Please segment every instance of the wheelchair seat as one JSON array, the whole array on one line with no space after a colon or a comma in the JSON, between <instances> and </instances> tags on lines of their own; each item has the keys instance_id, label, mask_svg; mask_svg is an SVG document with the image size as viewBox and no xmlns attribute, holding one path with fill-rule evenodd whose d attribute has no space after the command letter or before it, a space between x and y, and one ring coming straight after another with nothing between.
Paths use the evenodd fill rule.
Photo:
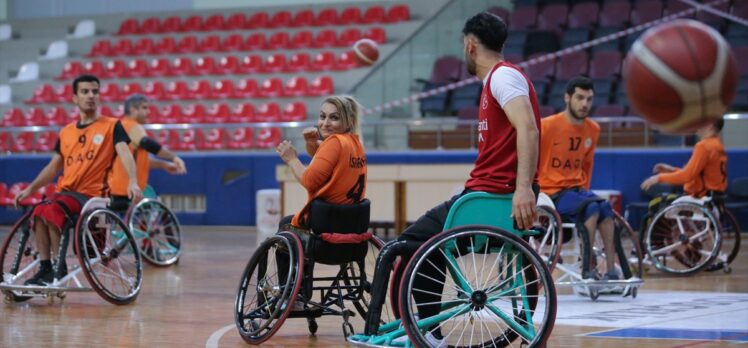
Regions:
<instances>
[{"instance_id":1,"label":"wheelchair seat","mask_svg":"<svg viewBox=\"0 0 748 348\"><path fill-rule=\"evenodd\" d=\"M366 255L368 248L367 241L371 240L372 234L368 230L370 215L370 201L366 199L357 204L349 205L337 205L317 199L311 202L308 223L312 236L316 237L305 241L305 253L307 257L315 262L331 265L335 265L362 260Z\"/></svg>"}]
</instances>

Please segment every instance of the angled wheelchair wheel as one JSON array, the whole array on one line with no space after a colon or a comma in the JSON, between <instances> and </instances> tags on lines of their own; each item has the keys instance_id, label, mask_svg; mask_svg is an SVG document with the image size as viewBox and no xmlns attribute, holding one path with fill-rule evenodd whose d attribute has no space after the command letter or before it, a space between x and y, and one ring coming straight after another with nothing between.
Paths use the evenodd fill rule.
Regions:
<instances>
[{"instance_id":1,"label":"angled wheelchair wheel","mask_svg":"<svg viewBox=\"0 0 748 348\"><path fill-rule=\"evenodd\" d=\"M0 282L7 285L23 285L25 281L31 278L38 270L39 262L38 251L35 244L35 235L31 225L31 210L21 217L12 228L2 244L2 255L0 258L0 270L2 270L2 278ZM11 302L22 302L32 298L28 296L23 296L11 290L2 290L6 301Z\"/></svg>"},{"instance_id":2,"label":"angled wheelchair wheel","mask_svg":"<svg viewBox=\"0 0 748 348\"><path fill-rule=\"evenodd\" d=\"M303 248L300 239L294 234L287 232L281 232L265 240L257 249L249 261L242 276L235 303L235 322L241 337L249 344L260 344L273 336L278 330L293 309L293 305L301 287L303 272ZM286 256L288 264L284 266L278 255Z\"/></svg>"},{"instance_id":3,"label":"angled wheelchair wheel","mask_svg":"<svg viewBox=\"0 0 748 348\"><path fill-rule=\"evenodd\" d=\"M155 199L145 198L129 209L126 220L144 259L149 263L156 266L168 266L177 262L181 254L181 227L175 215L162 203Z\"/></svg>"},{"instance_id":4,"label":"angled wheelchair wheel","mask_svg":"<svg viewBox=\"0 0 748 348\"><path fill-rule=\"evenodd\" d=\"M637 232L633 230L626 220L618 213L614 211L614 227L616 251L618 258L617 266L624 279L628 279L634 277L642 278L643 274L643 252L640 243L640 239Z\"/></svg>"},{"instance_id":5,"label":"angled wheelchair wheel","mask_svg":"<svg viewBox=\"0 0 748 348\"><path fill-rule=\"evenodd\" d=\"M733 214L728 209L723 209L720 213L721 237L721 245L719 254L716 262L708 267L706 271L713 271L722 270L729 273L731 269L729 265L733 262L739 253L741 241L741 231L739 223Z\"/></svg>"},{"instance_id":6,"label":"angled wheelchair wheel","mask_svg":"<svg viewBox=\"0 0 748 348\"><path fill-rule=\"evenodd\" d=\"M558 261L561 249L560 244L561 244L560 235L562 228L562 220L558 213L552 208L545 206L538 206L538 218L539 226L537 226L542 233L537 236L532 236L526 237L527 241L546 262L550 271L553 272Z\"/></svg>"},{"instance_id":7,"label":"angled wheelchair wheel","mask_svg":"<svg viewBox=\"0 0 748 348\"><path fill-rule=\"evenodd\" d=\"M443 337L443 344L452 347L511 347L516 339L532 347L540 347L545 344L553 328L556 310L556 295L553 280L545 262L526 241L515 235L494 227L484 226L462 226L441 233L427 241L413 256L405 269L400 292L400 306L403 325L414 346L429 346L428 336Z\"/></svg>"},{"instance_id":8,"label":"angled wheelchair wheel","mask_svg":"<svg viewBox=\"0 0 748 348\"><path fill-rule=\"evenodd\" d=\"M95 291L105 300L116 305L123 305L133 302L138 296L142 283L142 260L134 238L123 221L112 211L105 209L97 209L82 214L77 223L75 231L75 250L84 274Z\"/></svg>"},{"instance_id":9,"label":"angled wheelchair wheel","mask_svg":"<svg viewBox=\"0 0 748 348\"><path fill-rule=\"evenodd\" d=\"M709 266L716 258L720 250L721 236L719 224L705 206L687 202L683 202L670 205L657 213L652 220L646 231L643 248L657 269L664 272L677 275L689 275L697 272Z\"/></svg>"}]
</instances>

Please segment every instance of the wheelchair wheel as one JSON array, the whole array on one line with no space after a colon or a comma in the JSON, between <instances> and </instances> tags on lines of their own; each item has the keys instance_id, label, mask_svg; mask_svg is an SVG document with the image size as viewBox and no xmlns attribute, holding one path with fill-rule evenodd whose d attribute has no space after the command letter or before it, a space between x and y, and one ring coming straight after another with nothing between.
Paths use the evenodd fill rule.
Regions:
<instances>
[{"instance_id":1,"label":"wheelchair wheel","mask_svg":"<svg viewBox=\"0 0 748 348\"><path fill-rule=\"evenodd\" d=\"M558 213L552 208L545 206L538 206L538 213L539 227L543 233L538 236L532 236L527 238L528 242L535 250L546 262L550 271L553 272L558 261L561 249L560 246L560 232L562 228L562 220Z\"/></svg>"},{"instance_id":2,"label":"wheelchair wheel","mask_svg":"<svg viewBox=\"0 0 748 348\"><path fill-rule=\"evenodd\" d=\"M712 271L723 270L727 273L731 272L729 266L737 256L740 248L741 240L741 231L739 223L733 214L728 209L723 209L720 213L721 237L721 246L717 261L706 269L711 272Z\"/></svg>"},{"instance_id":3,"label":"wheelchair wheel","mask_svg":"<svg viewBox=\"0 0 748 348\"><path fill-rule=\"evenodd\" d=\"M720 228L713 215L704 206L692 203L684 202L670 205L657 213L652 220L646 231L643 248L657 269L664 272L679 275L687 275L695 273L710 265L718 255L720 249L721 237Z\"/></svg>"},{"instance_id":4,"label":"wheelchair wheel","mask_svg":"<svg viewBox=\"0 0 748 348\"><path fill-rule=\"evenodd\" d=\"M168 266L177 262L181 254L181 227L175 215L163 204L159 200L145 198L129 209L126 220L144 259L149 263L156 266Z\"/></svg>"},{"instance_id":5,"label":"wheelchair wheel","mask_svg":"<svg viewBox=\"0 0 748 348\"><path fill-rule=\"evenodd\" d=\"M295 235L288 232L281 232L265 240L257 249L249 261L245 269L239 286L235 304L235 321L240 335L249 344L260 344L273 336L281 326L292 310L293 306L302 284L303 268L303 250L301 240ZM287 268L279 266L277 256L280 254L288 255L289 264Z\"/></svg>"},{"instance_id":6,"label":"wheelchair wheel","mask_svg":"<svg viewBox=\"0 0 748 348\"><path fill-rule=\"evenodd\" d=\"M642 278L643 274L643 252L640 246L638 234L619 213L614 212L614 227L616 251L618 258L618 266L622 275L622 279L628 279L634 277Z\"/></svg>"},{"instance_id":7,"label":"wheelchair wheel","mask_svg":"<svg viewBox=\"0 0 748 348\"><path fill-rule=\"evenodd\" d=\"M142 261L134 238L124 223L114 211L103 209L97 209L92 211L82 214L77 223L75 231L75 250L84 274L95 291L104 299L112 304L121 305L133 302L138 296L142 283Z\"/></svg>"},{"instance_id":8,"label":"wheelchair wheel","mask_svg":"<svg viewBox=\"0 0 748 348\"><path fill-rule=\"evenodd\" d=\"M556 310L556 295L553 280L545 262L526 241L515 235L494 227L484 226L462 226L444 232L428 240L412 257L405 270L399 295L403 326L414 346L428 346L427 336L443 337L445 345L452 347L500 347L513 346L512 342L518 338L531 347L539 347L545 344L553 328Z\"/></svg>"},{"instance_id":9,"label":"wheelchair wheel","mask_svg":"<svg viewBox=\"0 0 748 348\"><path fill-rule=\"evenodd\" d=\"M31 211L29 211L14 225L10 232L6 237L2 246L2 256L0 259L0 270L2 270L2 283L6 284L21 285L27 280L31 278L38 270L38 252L35 245L35 235L31 225ZM3 290L6 300L14 302L22 302L30 299L32 297L19 295L13 291L7 290Z\"/></svg>"}]
</instances>

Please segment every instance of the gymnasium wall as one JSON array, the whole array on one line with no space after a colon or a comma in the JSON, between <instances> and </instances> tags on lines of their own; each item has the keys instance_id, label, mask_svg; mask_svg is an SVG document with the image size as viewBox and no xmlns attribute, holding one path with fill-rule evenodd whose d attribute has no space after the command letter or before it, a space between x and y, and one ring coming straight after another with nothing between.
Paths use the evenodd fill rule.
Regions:
<instances>
[{"instance_id":1,"label":"gymnasium wall","mask_svg":"<svg viewBox=\"0 0 748 348\"><path fill-rule=\"evenodd\" d=\"M274 153L251 153L199 154L183 154L190 173L184 176L172 176L162 172L152 171L151 183L159 194L206 195L205 213L179 213L178 217L183 224L216 225L255 225L255 194L258 189L278 188L274 168L282 162ZM647 149L601 149L597 151L592 184L592 189L614 189L622 191L624 204L641 200L639 185L644 178L649 175L654 164L660 161L682 166L690 156L690 149L651 150ZM474 161L475 151L425 151L421 152L372 152L368 154L368 163L372 165L383 164L469 164ZM0 156L0 181L10 184L21 181L31 181L49 160L49 155ZM728 153L728 174L730 179L748 175L748 149L730 149ZM10 208L0 208L0 224L11 224L20 216L20 211ZM426 209L439 202L419 202ZM744 226L748 226L747 218L742 217ZM308 158L301 161L308 162Z\"/></svg>"}]
</instances>

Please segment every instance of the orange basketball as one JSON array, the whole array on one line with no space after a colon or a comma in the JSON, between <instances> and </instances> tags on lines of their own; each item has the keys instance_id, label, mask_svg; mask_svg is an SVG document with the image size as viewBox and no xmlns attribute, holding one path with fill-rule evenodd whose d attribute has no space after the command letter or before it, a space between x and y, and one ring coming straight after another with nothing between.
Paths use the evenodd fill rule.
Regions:
<instances>
[{"instance_id":1,"label":"orange basketball","mask_svg":"<svg viewBox=\"0 0 748 348\"><path fill-rule=\"evenodd\" d=\"M378 60L379 56L379 51L378 46L374 40L368 39L361 39L354 43L353 48L355 55L356 59L361 65L365 66L369 66L374 64Z\"/></svg>"},{"instance_id":2,"label":"orange basketball","mask_svg":"<svg viewBox=\"0 0 748 348\"><path fill-rule=\"evenodd\" d=\"M735 58L727 42L716 30L695 20L676 20L649 29L635 42L628 53L623 66L623 75L630 104L640 115L661 130L672 133L683 133L690 132L709 123L722 116L735 96L737 84L737 71Z\"/></svg>"}]
</instances>

